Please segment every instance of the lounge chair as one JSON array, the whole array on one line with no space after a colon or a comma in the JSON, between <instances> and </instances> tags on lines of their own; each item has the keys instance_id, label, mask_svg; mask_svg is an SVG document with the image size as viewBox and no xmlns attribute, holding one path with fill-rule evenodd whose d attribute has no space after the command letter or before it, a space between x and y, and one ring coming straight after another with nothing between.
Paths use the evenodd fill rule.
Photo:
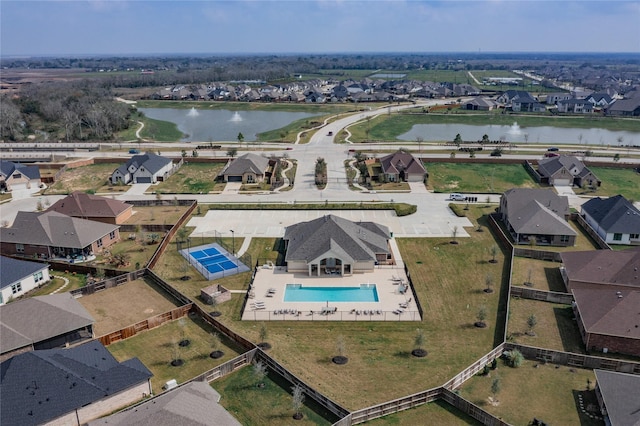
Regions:
<instances>
[{"instance_id":1,"label":"lounge chair","mask_svg":"<svg viewBox=\"0 0 640 426\"><path fill-rule=\"evenodd\" d=\"M381 315L382 313L382 311L380 310L376 310L376 314Z\"/></svg>"}]
</instances>

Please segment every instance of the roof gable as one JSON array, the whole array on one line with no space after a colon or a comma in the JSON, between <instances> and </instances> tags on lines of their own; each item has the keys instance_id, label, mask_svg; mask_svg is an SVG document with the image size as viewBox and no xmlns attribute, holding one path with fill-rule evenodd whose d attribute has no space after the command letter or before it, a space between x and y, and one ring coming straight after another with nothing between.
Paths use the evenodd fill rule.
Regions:
<instances>
[{"instance_id":1,"label":"roof gable","mask_svg":"<svg viewBox=\"0 0 640 426\"><path fill-rule=\"evenodd\" d=\"M172 160L168 158L157 155L150 152L144 153L146 154L135 155L125 163L126 170L133 166L135 171L136 170L143 167L148 171L153 174L154 174L160 170L164 167L172 162Z\"/></svg>"},{"instance_id":2,"label":"roof gable","mask_svg":"<svg viewBox=\"0 0 640 426\"><path fill-rule=\"evenodd\" d=\"M269 159L260 155L250 153L246 153L233 160L222 174L229 175L241 175L245 173L263 174L267 169L269 165Z\"/></svg>"},{"instance_id":3,"label":"roof gable","mask_svg":"<svg viewBox=\"0 0 640 426\"><path fill-rule=\"evenodd\" d=\"M640 339L640 291L617 291L610 289L573 289L573 295L586 331L590 333L609 335L634 339Z\"/></svg>"},{"instance_id":4,"label":"roof gable","mask_svg":"<svg viewBox=\"0 0 640 426\"><path fill-rule=\"evenodd\" d=\"M380 158L380 162L383 172L389 174L396 174L403 171L412 174L422 174L426 173L426 170L420 161L416 160L412 154L404 151L399 151Z\"/></svg>"},{"instance_id":5,"label":"roof gable","mask_svg":"<svg viewBox=\"0 0 640 426\"><path fill-rule=\"evenodd\" d=\"M634 247L629 249L617 251L607 250L578 251L574 252L565 252L561 253L561 258L570 281L574 281L601 284L611 284L627 286L640 289L640 247Z\"/></svg>"},{"instance_id":6,"label":"roof gable","mask_svg":"<svg viewBox=\"0 0 640 426\"><path fill-rule=\"evenodd\" d=\"M7 287L42 270L50 268L47 264L16 259L0 256L0 289Z\"/></svg>"},{"instance_id":7,"label":"roof gable","mask_svg":"<svg viewBox=\"0 0 640 426\"><path fill-rule=\"evenodd\" d=\"M594 219L602 229L609 233L613 233L617 232L624 233L640 233L640 212L634 205L621 195L603 199L599 197L591 199L582 205L582 210Z\"/></svg>"},{"instance_id":8,"label":"roof gable","mask_svg":"<svg viewBox=\"0 0 640 426\"><path fill-rule=\"evenodd\" d=\"M125 211L132 208L132 205L113 199L89 194L79 191L74 191L66 197L58 201L45 211L53 211L74 217L116 217Z\"/></svg>"}]
</instances>

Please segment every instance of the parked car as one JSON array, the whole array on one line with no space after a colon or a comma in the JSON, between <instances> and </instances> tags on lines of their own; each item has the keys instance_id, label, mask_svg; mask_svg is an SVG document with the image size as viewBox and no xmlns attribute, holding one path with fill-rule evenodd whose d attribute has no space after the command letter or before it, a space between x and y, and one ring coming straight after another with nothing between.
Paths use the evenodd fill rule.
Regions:
<instances>
[{"instance_id":1,"label":"parked car","mask_svg":"<svg viewBox=\"0 0 640 426\"><path fill-rule=\"evenodd\" d=\"M333 132L331 131L329 131L327 135L328 136L333 136Z\"/></svg>"},{"instance_id":2,"label":"parked car","mask_svg":"<svg viewBox=\"0 0 640 426\"><path fill-rule=\"evenodd\" d=\"M129 152L129 154L139 154L140 152L139 150L135 149L130 149Z\"/></svg>"},{"instance_id":3,"label":"parked car","mask_svg":"<svg viewBox=\"0 0 640 426\"><path fill-rule=\"evenodd\" d=\"M464 201L466 200L466 196L462 195L464 194L457 193L453 193L449 195L449 200L454 201Z\"/></svg>"},{"instance_id":4,"label":"parked car","mask_svg":"<svg viewBox=\"0 0 640 426\"><path fill-rule=\"evenodd\" d=\"M544 155L544 157L548 158L555 157L559 157L560 155L558 153L552 152L546 152Z\"/></svg>"},{"instance_id":5,"label":"parked car","mask_svg":"<svg viewBox=\"0 0 640 426\"><path fill-rule=\"evenodd\" d=\"M559 151L559 148L555 147L550 147L546 150L550 152L555 152Z\"/></svg>"}]
</instances>

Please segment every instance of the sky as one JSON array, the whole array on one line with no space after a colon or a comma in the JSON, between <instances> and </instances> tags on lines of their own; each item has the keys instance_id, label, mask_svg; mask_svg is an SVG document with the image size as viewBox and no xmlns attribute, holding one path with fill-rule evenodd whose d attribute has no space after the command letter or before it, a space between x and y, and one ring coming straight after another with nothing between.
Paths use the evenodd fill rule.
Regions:
<instances>
[{"instance_id":1,"label":"sky","mask_svg":"<svg viewBox=\"0 0 640 426\"><path fill-rule=\"evenodd\" d=\"M517 0L451 0L441 1L419 0L230 0L226 1L138 0L121 1L103 0L62 1L0 0L0 56L72 55L241 54L290 53L423 52L640 52L640 0L521 1Z\"/></svg>"}]
</instances>

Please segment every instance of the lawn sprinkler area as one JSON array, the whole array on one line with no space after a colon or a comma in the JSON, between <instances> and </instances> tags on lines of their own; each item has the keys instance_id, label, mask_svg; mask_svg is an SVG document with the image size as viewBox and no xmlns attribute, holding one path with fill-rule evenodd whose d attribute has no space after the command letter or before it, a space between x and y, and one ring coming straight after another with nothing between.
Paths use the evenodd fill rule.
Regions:
<instances>
[{"instance_id":1,"label":"lawn sprinkler area","mask_svg":"<svg viewBox=\"0 0 640 426\"><path fill-rule=\"evenodd\" d=\"M193 247L189 247L186 249L180 250L180 254L202 275L208 280L212 280L226 277L251 270L248 266L240 262L238 258L224 249L216 243Z\"/></svg>"}]
</instances>

